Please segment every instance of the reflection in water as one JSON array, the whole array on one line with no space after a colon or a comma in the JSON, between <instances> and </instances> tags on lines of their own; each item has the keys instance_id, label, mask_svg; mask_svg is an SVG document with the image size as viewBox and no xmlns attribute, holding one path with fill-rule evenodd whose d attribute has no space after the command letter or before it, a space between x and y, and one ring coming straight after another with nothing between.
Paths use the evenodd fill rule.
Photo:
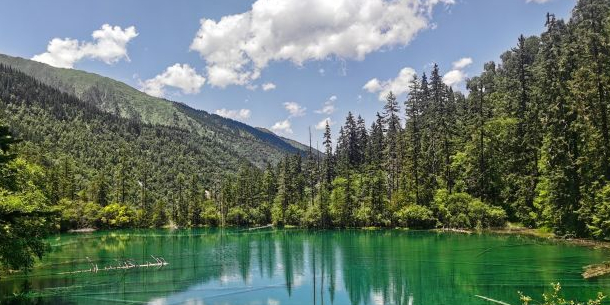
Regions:
<instances>
[{"instance_id":1,"label":"reflection in water","mask_svg":"<svg viewBox=\"0 0 610 305\"><path fill-rule=\"evenodd\" d=\"M334 231L274 230L254 231L202 229L182 231L167 231L159 230L104 232L81 235L62 235L52 239L53 250L29 276L13 276L0 280L1 303L70 304L145 303L156 304L394 304L487 304L482 300L475 298L475 294L488 296L515 304L519 303L516 291L523 291L531 295L540 295L550 282L562 281L566 295L583 299L610 287L610 278L584 282L579 276L582 266L607 259L607 252L517 236L469 235L395 230L365 231L358 230ZM88 258L101 267L115 265L126 259L142 262L150 259L151 255L163 257L169 263L167 267L62 275L58 273L89 268ZM21 293L21 297L10 297L15 293Z\"/></svg>"}]
</instances>

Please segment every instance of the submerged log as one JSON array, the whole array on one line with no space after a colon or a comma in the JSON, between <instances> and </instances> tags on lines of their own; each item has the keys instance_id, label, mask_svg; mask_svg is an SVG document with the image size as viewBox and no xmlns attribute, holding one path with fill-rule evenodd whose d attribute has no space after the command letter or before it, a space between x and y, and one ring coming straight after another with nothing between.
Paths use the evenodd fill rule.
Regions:
<instances>
[{"instance_id":1,"label":"submerged log","mask_svg":"<svg viewBox=\"0 0 610 305\"><path fill-rule=\"evenodd\" d=\"M268 224L268 225L257 227L249 228L248 231L250 231L262 229L269 228L273 227L273 224Z\"/></svg>"},{"instance_id":2,"label":"submerged log","mask_svg":"<svg viewBox=\"0 0 610 305\"><path fill-rule=\"evenodd\" d=\"M87 258L92 268L86 269L66 272L62 272L58 274L67 274L90 273L96 273L100 271L125 270L137 268L143 268L158 267L159 269L169 264L161 257L150 256L154 259L154 262L147 261L142 264L138 264L134 261L129 259L121 262L115 266L106 266L103 268L99 268L97 264L94 264L87 256Z\"/></svg>"},{"instance_id":3,"label":"submerged log","mask_svg":"<svg viewBox=\"0 0 610 305\"><path fill-rule=\"evenodd\" d=\"M587 279L594 278L610 274L610 262L606 261L601 264L597 264L585 266L584 268L585 270L582 274L583 278Z\"/></svg>"},{"instance_id":4,"label":"submerged log","mask_svg":"<svg viewBox=\"0 0 610 305\"><path fill-rule=\"evenodd\" d=\"M481 299L498 304L505 305L511 305L511 304L501 301L497 300L487 297L479 295L475 295L475 297L481 298Z\"/></svg>"}]
</instances>

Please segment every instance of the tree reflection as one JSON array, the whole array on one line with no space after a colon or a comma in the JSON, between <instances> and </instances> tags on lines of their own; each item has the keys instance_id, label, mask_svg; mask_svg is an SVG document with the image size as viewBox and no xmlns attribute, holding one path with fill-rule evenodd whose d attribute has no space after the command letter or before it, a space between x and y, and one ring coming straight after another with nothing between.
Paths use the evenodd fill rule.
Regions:
<instances>
[{"instance_id":1,"label":"tree reflection","mask_svg":"<svg viewBox=\"0 0 610 305\"><path fill-rule=\"evenodd\" d=\"M521 290L533 295L540 294L548 282L560 280L567 284L564 291L570 296L584 296L595 292L603 285L610 286L610 280L588 283L579 278L580 267L595 259L602 260L603 254L575 247L569 247L527 238L484 235L466 235L394 230L366 231L361 230L325 231L278 230L245 231L235 230L200 229L183 231L129 231L68 236L58 239L53 251L31 275L0 280L2 297L26 292L39 304L73 303L78 304L106 304L110 299L116 302L150 302L156 304L198 303L213 304L241 304L244 300L261 303L359 304L481 304L472 296L479 294L518 304L516 291ZM60 275L61 272L89 268L88 258L100 265L115 264L118 259L129 258L135 261L146 261L151 255L162 256L170 263L167 267L125 271L105 271L94 274Z\"/></svg>"}]
</instances>

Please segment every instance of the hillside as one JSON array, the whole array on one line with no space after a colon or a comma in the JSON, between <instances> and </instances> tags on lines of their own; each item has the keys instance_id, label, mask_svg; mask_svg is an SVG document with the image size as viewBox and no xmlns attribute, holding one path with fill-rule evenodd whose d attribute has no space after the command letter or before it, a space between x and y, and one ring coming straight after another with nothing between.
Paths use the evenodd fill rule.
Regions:
<instances>
[{"instance_id":1,"label":"hillside","mask_svg":"<svg viewBox=\"0 0 610 305\"><path fill-rule=\"evenodd\" d=\"M212 138L226 147L229 154L234 154L239 158L243 158L259 166L263 166L267 162L275 163L286 153L297 153L304 150L302 145L296 144L290 140L286 140L272 133L266 133L242 123L200 110L194 109L184 104L150 96L127 85L115 80L95 74L77 70L57 68L41 63L21 58L0 54L0 64L12 67L59 91L72 95L84 102L94 106L101 111L115 115L122 118L140 121L147 124L178 128L207 137Z\"/></svg>"},{"instance_id":2,"label":"hillside","mask_svg":"<svg viewBox=\"0 0 610 305\"><path fill-rule=\"evenodd\" d=\"M123 118L102 111L78 98L45 85L18 71L0 65L0 121L5 122L22 142L19 147L20 153L46 168L48 173L44 178L49 182L48 190L50 199L55 202L61 198L89 200L96 201L100 194L114 202L127 202L149 205L159 201L172 202L179 196L187 183L191 187L209 189L226 174L236 172L241 164L250 164L231 152L231 148L216 138L198 134L176 127L147 124L136 120Z\"/></svg>"}]
</instances>

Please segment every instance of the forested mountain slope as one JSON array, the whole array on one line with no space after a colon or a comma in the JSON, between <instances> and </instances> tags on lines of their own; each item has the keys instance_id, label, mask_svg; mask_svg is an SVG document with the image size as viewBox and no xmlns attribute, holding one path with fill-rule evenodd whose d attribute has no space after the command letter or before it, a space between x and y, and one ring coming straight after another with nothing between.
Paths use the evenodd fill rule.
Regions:
<instances>
[{"instance_id":1,"label":"forested mountain slope","mask_svg":"<svg viewBox=\"0 0 610 305\"><path fill-rule=\"evenodd\" d=\"M56 202L61 198L89 200L104 204L109 201L138 203L146 205L158 201L169 202L180 193L189 176L191 186L200 188L209 187L224 174L236 171L240 162L250 163L231 153L231 148L214 137L195 133L177 127L147 124L134 119L125 119L103 111L93 105L43 84L28 76L11 68L0 66L0 120L7 123L20 139L25 140L20 146L21 153L48 169L48 189L52 202Z\"/></svg>"},{"instance_id":2,"label":"forested mountain slope","mask_svg":"<svg viewBox=\"0 0 610 305\"><path fill-rule=\"evenodd\" d=\"M104 112L110 113L122 118L137 120L149 124L180 128L213 139L217 142L222 143L229 151L262 167L267 162L276 163L284 153L299 153L302 148L272 133L266 133L245 124L192 108L184 104L150 96L116 80L79 70L57 68L41 63L25 59L0 54L0 64L12 67L59 91L70 94Z\"/></svg>"}]
</instances>

